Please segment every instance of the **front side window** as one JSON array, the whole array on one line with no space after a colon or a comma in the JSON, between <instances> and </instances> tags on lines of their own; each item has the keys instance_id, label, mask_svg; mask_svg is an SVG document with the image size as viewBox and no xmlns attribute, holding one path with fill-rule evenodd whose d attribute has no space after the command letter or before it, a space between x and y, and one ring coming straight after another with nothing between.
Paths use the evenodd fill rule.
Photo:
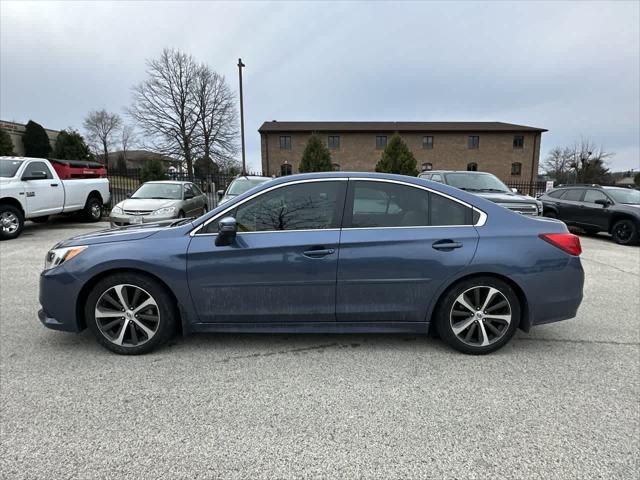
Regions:
<instances>
[{"instance_id":1,"label":"front side window","mask_svg":"<svg viewBox=\"0 0 640 480\"><path fill-rule=\"evenodd\" d=\"M352 209L346 215L345 226L353 228L405 227L418 226L471 225L472 220L472 209L438 194L429 192L425 190L405 185L384 182L356 181L352 187L350 204Z\"/></svg>"},{"instance_id":2,"label":"front side window","mask_svg":"<svg viewBox=\"0 0 640 480\"><path fill-rule=\"evenodd\" d=\"M564 192L563 190L554 190L553 191L549 191L546 195L553 198L560 198Z\"/></svg>"},{"instance_id":3,"label":"front side window","mask_svg":"<svg viewBox=\"0 0 640 480\"><path fill-rule=\"evenodd\" d=\"M340 137L338 136L328 136L328 148L331 150L339 150L340 148Z\"/></svg>"},{"instance_id":4,"label":"front side window","mask_svg":"<svg viewBox=\"0 0 640 480\"><path fill-rule=\"evenodd\" d=\"M438 174L434 174L431 179L434 181L438 182L443 183L442 175Z\"/></svg>"},{"instance_id":5,"label":"front side window","mask_svg":"<svg viewBox=\"0 0 640 480\"><path fill-rule=\"evenodd\" d=\"M568 189L561 198L562 200L573 201L579 201L582 199L583 191L584 190L578 189Z\"/></svg>"},{"instance_id":6,"label":"front side window","mask_svg":"<svg viewBox=\"0 0 640 480\"><path fill-rule=\"evenodd\" d=\"M376 149L381 150L382 150L386 147L387 143L387 136L376 136Z\"/></svg>"},{"instance_id":7,"label":"front side window","mask_svg":"<svg viewBox=\"0 0 640 480\"><path fill-rule=\"evenodd\" d=\"M291 150L291 137L289 136L280 136L279 139L279 145L281 150Z\"/></svg>"},{"instance_id":8,"label":"front side window","mask_svg":"<svg viewBox=\"0 0 640 480\"><path fill-rule=\"evenodd\" d=\"M597 199L598 200L604 200L608 201L609 200L606 194L599 190L594 189L590 189L585 192L584 200L583 201L587 203L595 203Z\"/></svg>"},{"instance_id":9,"label":"front side window","mask_svg":"<svg viewBox=\"0 0 640 480\"><path fill-rule=\"evenodd\" d=\"M424 136L423 139L423 149L433 149L433 136Z\"/></svg>"},{"instance_id":10,"label":"front side window","mask_svg":"<svg viewBox=\"0 0 640 480\"><path fill-rule=\"evenodd\" d=\"M520 135L516 135L513 139L513 148L516 149L523 149L524 145L524 136Z\"/></svg>"},{"instance_id":11,"label":"front side window","mask_svg":"<svg viewBox=\"0 0 640 480\"><path fill-rule=\"evenodd\" d=\"M468 139L468 148L471 149L478 149L479 147L479 136L469 136Z\"/></svg>"},{"instance_id":12,"label":"front side window","mask_svg":"<svg viewBox=\"0 0 640 480\"><path fill-rule=\"evenodd\" d=\"M263 194L239 206L232 215L236 218L239 232L250 232L319 229L337 228L339 224L339 213L340 209L338 204L343 186L347 182L331 181L320 181L316 182L296 184L282 187Z\"/></svg>"},{"instance_id":13,"label":"front side window","mask_svg":"<svg viewBox=\"0 0 640 480\"><path fill-rule=\"evenodd\" d=\"M184 198L186 199L193 198L195 194L193 189L192 184L185 184L184 187Z\"/></svg>"},{"instance_id":14,"label":"front side window","mask_svg":"<svg viewBox=\"0 0 640 480\"><path fill-rule=\"evenodd\" d=\"M23 174L24 177L31 177L34 172L45 172L47 176L46 175L46 179L52 179L53 177L51 172L47 165L43 162L31 162L26 168Z\"/></svg>"},{"instance_id":15,"label":"front side window","mask_svg":"<svg viewBox=\"0 0 640 480\"><path fill-rule=\"evenodd\" d=\"M511 175L516 176L517 176L521 175L522 165L520 162L515 162L511 164Z\"/></svg>"}]
</instances>

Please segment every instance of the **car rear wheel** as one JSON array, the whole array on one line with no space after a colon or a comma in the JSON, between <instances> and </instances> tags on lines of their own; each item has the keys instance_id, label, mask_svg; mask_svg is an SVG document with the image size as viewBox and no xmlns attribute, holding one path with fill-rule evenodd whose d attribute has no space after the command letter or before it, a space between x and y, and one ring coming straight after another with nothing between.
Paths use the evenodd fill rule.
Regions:
<instances>
[{"instance_id":1,"label":"car rear wheel","mask_svg":"<svg viewBox=\"0 0 640 480\"><path fill-rule=\"evenodd\" d=\"M520 321L521 314L519 301L513 289L504 281L491 277L477 277L456 284L447 292L442 300L436 313L436 325L439 335L453 348L466 354L486 354L497 350L506 344L514 334Z\"/></svg>"},{"instance_id":2,"label":"car rear wheel","mask_svg":"<svg viewBox=\"0 0 640 480\"><path fill-rule=\"evenodd\" d=\"M176 320L176 311L171 297L163 286L147 276L135 273L120 273L106 277L95 285L88 297L85 307L85 317L89 328L101 345L118 354L144 354L167 342L175 330Z\"/></svg>"},{"instance_id":3,"label":"car rear wheel","mask_svg":"<svg viewBox=\"0 0 640 480\"><path fill-rule=\"evenodd\" d=\"M87 222L96 222L100 220L102 215L102 211L103 205L101 199L95 196L93 196L88 198L83 213L84 217Z\"/></svg>"},{"instance_id":4,"label":"car rear wheel","mask_svg":"<svg viewBox=\"0 0 640 480\"><path fill-rule=\"evenodd\" d=\"M616 222L613 227L611 233L613 238L616 243L623 245L632 245L638 243L638 228L636 224L630 219L623 219Z\"/></svg>"},{"instance_id":5,"label":"car rear wheel","mask_svg":"<svg viewBox=\"0 0 640 480\"><path fill-rule=\"evenodd\" d=\"M17 208L11 205L0 205L0 240L7 240L17 238L24 228L24 218L21 211Z\"/></svg>"}]
</instances>

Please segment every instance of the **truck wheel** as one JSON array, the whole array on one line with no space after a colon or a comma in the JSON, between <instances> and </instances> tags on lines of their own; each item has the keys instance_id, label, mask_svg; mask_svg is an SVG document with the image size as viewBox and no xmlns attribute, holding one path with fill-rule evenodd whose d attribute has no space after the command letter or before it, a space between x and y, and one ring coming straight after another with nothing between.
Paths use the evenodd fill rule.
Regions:
<instances>
[{"instance_id":1,"label":"truck wheel","mask_svg":"<svg viewBox=\"0 0 640 480\"><path fill-rule=\"evenodd\" d=\"M7 240L17 238L22 232L24 225L24 217L21 211L17 208L11 205L0 205L0 240Z\"/></svg>"},{"instance_id":2,"label":"truck wheel","mask_svg":"<svg viewBox=\"0 0 640 480\"><path fill-rule=\"evenodd\" d=\"M35 223L45 223L48 221L49 217L48 215L46 216L44 216L32 218L30 220Z\"/></svg>"},{"instance_id":3,"label":"truck wheel","mask_svg":"<svg viewBox=\"0 0 640 480\"><path fill-rule=\"evenodd\" d=\"M86 222L96 222L100 220L102 215L102 202L99 198L95 196L91 196L87 201L83 214Z\"/></svg>"}]
</instances>

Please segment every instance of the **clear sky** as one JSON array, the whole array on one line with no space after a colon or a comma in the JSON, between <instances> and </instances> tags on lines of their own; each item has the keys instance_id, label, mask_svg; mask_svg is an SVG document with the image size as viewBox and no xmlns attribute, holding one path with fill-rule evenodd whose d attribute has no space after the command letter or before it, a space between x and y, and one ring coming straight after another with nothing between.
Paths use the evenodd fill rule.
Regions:
<instances>
[{"instance_id":1,"label":"clear sky","mask_svg":"<svg viewBox=\"0 0 640 480\"><path fill-rule=\"evenodd\" d=\"M159 55L164 46L182 49L226 76L232 88L237 89L237 59L241 56L246 66L244 75L247 157L251 167L260 168L259 127L264 120L416 120L504 121L550 129L542 140L542 155L555 146L571 145L583 135L616 154L611 164L612 170L640 169L640 2L406 2L315 2L311 3L221 2L17 2L0 0L0 119L22 122L32 119L49 128L81 127L86 111L104 108L122 113L131 100L131 86L145 79L145 60Z\"/></svg>"}]
</instances>

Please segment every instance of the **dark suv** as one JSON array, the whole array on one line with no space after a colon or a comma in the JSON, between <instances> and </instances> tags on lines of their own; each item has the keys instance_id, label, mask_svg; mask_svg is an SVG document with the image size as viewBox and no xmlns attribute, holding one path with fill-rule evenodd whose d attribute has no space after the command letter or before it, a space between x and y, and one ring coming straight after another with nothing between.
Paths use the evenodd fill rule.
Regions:
<instances>
[{"instance_id":1,"label":"dark suv","mask_svg":"<svg viewBox=\"0 0 640 480\"><path fill-rule=\"evenodd\" d=\"M640 230L640 191L626 188L591 185L571 185L554 189L545 193L539 198L543 203L543 216L560 219L568 225L578 227L589 233L593 234L603 231L610 233L617 243L625 245L637 244Z\"/></svg>"}]
</instances>

